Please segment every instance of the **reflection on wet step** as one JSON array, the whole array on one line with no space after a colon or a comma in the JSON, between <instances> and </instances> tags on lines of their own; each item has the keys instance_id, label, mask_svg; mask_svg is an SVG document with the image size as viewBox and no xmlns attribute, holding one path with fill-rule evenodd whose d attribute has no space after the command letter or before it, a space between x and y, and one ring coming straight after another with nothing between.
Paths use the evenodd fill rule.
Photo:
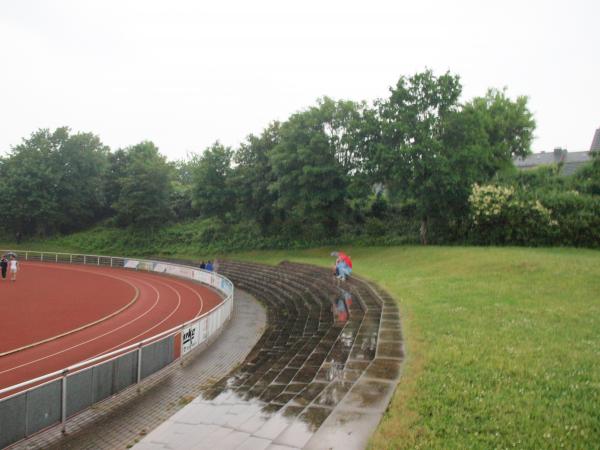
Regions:
<instances>
[{"instance_id":1,"label":"reflection on wet step","mask_svg":"<svg viewBox=\"0 0 600 450\"><path fill-rule=\"evenodd\" d=\"M354 278L342 283L336 282L329 270L306 265L286 263L273 267L250 263L223 261L219 270L239 288L249 292L267 307L268 327L256 346L237 371L213 385L187 407L185 415L176 421L205 427L211 437L195 442L195 448L262 448L282 446L289 448L364 448L370 435L387 406L400 375L400 366L403 355L398 309L391 297Z\"/></svg>"}]
</instances>

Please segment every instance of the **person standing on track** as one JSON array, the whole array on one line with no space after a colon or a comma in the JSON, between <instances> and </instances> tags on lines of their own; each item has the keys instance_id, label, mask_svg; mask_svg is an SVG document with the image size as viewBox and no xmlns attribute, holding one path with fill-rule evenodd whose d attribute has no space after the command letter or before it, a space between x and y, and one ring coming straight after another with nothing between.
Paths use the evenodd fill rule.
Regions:
<instances>
[{"instance_id":1,"label":"person standing on track","mask_svg":"<svg viewBox=\"0 0 600 450\"><path fill-rule=\"evenodd\" d=\"M0 261L0 266L1 270L2 280L5 280L6 278L7 271L8 265L8 261L6 255L2 255L2 257Z\"/></svg>"},{"instance_id":2,"label":"person standing on track","mask_svg":"<svg viewBox=\"0 0 600 450\"><path fill-rule=\"evenodd\" d=\"M18 263L17 259L13 256L10 260L11 282L12 281L16 281L16 278L18 270Z\"/></svg>"}]
</instances>

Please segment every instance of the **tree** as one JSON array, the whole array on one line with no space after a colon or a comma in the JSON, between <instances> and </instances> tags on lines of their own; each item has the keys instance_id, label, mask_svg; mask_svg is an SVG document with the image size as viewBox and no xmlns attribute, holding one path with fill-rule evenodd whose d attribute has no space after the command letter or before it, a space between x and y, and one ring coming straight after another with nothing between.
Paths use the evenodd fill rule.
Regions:
<instances>
[{"instance_id":1,"label":"tree","mask_svg":"<svg viewBox=\"0 0 600 450\"><path fill-rule=\"evenodd\" d=\"M231 163L233 152L231 148L224 146L217 142L205 150L201 156L195 158L192 162L192 167L191 171L193 180L192 199L194 209L203 217L223 216L227 213L233 211L233 194L230 184L230 177L232 172Z\"/></svg>"},{"instance_id":2,"label":"tree","mask_svg":"<svg viewBox=\"0 0 600 450\"><path fill-rule=\"evenodd\" d=\"M296 225L300 225L305 232L312 233L316 226L321 226L327 234L334 235L345 210L345 204L347 180L344 168L337 157L335 148L331 145L329 136L325 133L325 122L321 109L313 107L307 111L292 115L281 127L281 140L270 153L270 160L275 180L270 186L270 190L277 195L277 204L285 213L286 218Z\"/></svg>"},{"instance_id":3,"label":"tree","mask_svg":"<svg viewBox=\"0 0 600 450\"><path fill-rule=\"evenodd\" d=\"M330 147L334 153L335 157L348 175L354 174L360 168L361 162L361 156L357 149L363 111L365 107L364 103L358 103L351 101L342 100L336 101L328 97L324 97L318 101L318 107L313 111L319 115L323 125L323 130L328 139Z\"/></svg>"},{"instance_id":4,"label":"tree","mask_svg":"<svg viewBox=\"0 0 600 450\"><path fill-rule=\"evenodd\" d=\"M72 135L66 126L51 132L47 129L39 129L12 150L8 157L2 160L1 173L5 189L0 200L0 214L5 225L13 231L26 235L47 235L57 232L70 232L91 224L100 216L104 204L103 181L107 164L108 148L102 144L98 137L90 133L79 133Z\"/></svg>"},{"instance_id":5,"label":"tree","mask_svg":"<svg viewBox=\"0 0 600 450\"><path fill-rule=\"evenodd\" d=\"M463 106L460 119L463 123L463 132L461 139L468 145L479 145L486 156L483 168L490 177L499 169L513 166L512 161L514 157L526 157L529 153L535 127L533 116L527 107L528 97L520 96L514 101L507 97L505 90L489 89L485 96L475 98ZM466 127L470 127L470 132Z\"/></svg>"},{"instance_id":6,"label":"tree","mask_svg":"<svg viewBox=\"0 0 600 450\"><path fill-rule=\"evenodd\" d=\"M421 242L427 244L429 227L432 221L447 232L457 231L468 215L468 198L472 184L486 181L500 169L511 166L513 157L528 154L535 124L524 96L511 101L503 91L489 90L484 97L476 98L461 107L458 101L461 91L460 79L449 72L438 77L428 70L408 78L401 77L388 99L377 103L378 127L373 121L373 114L368 124L367 143L363 151L367 156L366 170L385 184L389 191L405 198L413 198L416 203L416 212L421 223Z\"/></svg>"},{"instance_id":7,"label":"tree","mask_svg":"<svg viewBox=\"0 0 600 450\"><path fill-rule=\"evenodd\" d=\"M376 151L374 165L379 168L382 179L390 190L402 190L409 196L416 200L417 212L421 221L421 241L426 244L429 219L438 214L438 203L441 175L451 173L447 163L441 156L444 146L443 137L448 117L457 111L461 87L458 77L447 73L437 78L429 69L409 78L401 77L395 87L390 90L391 94L388 100L379 103L379 115L381 119L381 131L382 145L375 146Z\"/></svg>"},{"instance_id":8,"label":"tree","mask_svg":"<svg viewBox=\"0 0 600 450\"><path fill-rule=\"evenodd\" d=\"M98 137L88 133L81 133L71 136L61 145L54 161L57 166L57 193L59 200L61 213L65 219L61 227L61 232L70 232L83 226L88 226L98 219L105 204L104 187L104 177L107 169L109 148L101 143Z\"/></svg>"},{"instance_id":9,"label":"tree","mask_svg":"<svg viewBox=\"0 0 600 450\"><path fill-rule=\"evenodd\" d=\"M151 142L147 141L117 152L117 158L112 160L119 163L118 170L113 170L121 174L116 181L117 199L112 206L116 214L117 223L122 226L133 226L139 228L152 228L160 225L169 220L172 216L169 204L171 193L171 170L164 157L159 152L157 147Z\"/></svg>"},{"instance_id":10,"label":"tree","mask_svg":"<svg viewBox=\"0 0 600 450\"><path fill-rule=\"evenodd\" d=\"M461 108L448 116L442 137L443 145L440 160L446 170L439 170L435 177L439 188L437 204L431 205L455 223L465 222L469 212L468 199L473 185L487 182L500 171L514 170L512 159L517 156L524 156L529 153L535 125L531 112L527 109L527 97L519 97L514 101L507 97L504 91L490 89L484 97L476 97Z\"/></svg>"},{"instance_id":11,"label":"tree","mask_svg":"<svg viewBox=\"0 0 600 450\"><path fill-rule=\"evenodd\" d=\"M266 233L276 214L275 207L276 195L269 189L269 185L275 181L269 156L270 152L280 141L280 126L279 122L273 122L262 132L260 136L250 135L235 153L234 158L236 165L233 171L231 185L235 191L236 208L242 219L256 221L260 226L263 232Z\"/></svg>"},{"instance_id":12,"label":"tree","mask_svg":"<svg viewBox=\"0 0 600 450\"><path fill-rule=\"evenodd\" d=\"M191 161L185 160L177 161L171 164L173 174L172 181L172 190L170 202L170 207L175 216L176 220L185 220L194 217L192 205L192 195L193 181L192 172L193 166Z\"/></svg>"}]
</instances>

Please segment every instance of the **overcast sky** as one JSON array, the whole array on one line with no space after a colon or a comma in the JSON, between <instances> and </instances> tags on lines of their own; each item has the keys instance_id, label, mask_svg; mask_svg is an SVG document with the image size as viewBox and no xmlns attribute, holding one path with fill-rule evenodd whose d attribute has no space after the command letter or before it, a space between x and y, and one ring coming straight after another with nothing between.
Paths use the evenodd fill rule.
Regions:
<instances>
[{"instance_id":1,"label":"overcast sky","mask_svg":"<svg viewBox=\"0 0 600 450\"><path fill-rule=\"evenodd\" d=\"M538 125L533 151L550 150L558 145L573 151L589 149L595 129L600 127L600 0L542 1L413 1L238 1L52 0L0 0L0 155L37 129L67 125L75 131L92 131L113 149L151 139L170 160L182 158L189 152L200 152L216 140L235 147L250 133L258 134L272 120L285 120L291 113L313 105L319 96L368 101L387 96L389 87L402 75L410 75L429 67L439 74L448 70L461 76L464 101L484 93L488 87L507 87L509 96L527 95Z\"/></svg>"}]
</instances>

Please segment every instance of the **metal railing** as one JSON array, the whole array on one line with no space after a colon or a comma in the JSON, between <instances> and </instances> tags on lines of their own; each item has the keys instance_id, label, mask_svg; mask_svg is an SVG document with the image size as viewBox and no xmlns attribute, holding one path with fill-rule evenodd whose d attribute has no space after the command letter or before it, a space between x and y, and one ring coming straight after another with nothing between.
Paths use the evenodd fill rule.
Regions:
<instances>
[{"instance_id":1,"label":"metal railing","mask_svg":"<svg viewBox=\"0 0 600 450\"><path fill-rule=\"evenodd\" d=\"M188 355L194 349L216 337L231 316L233 305L234 286L226 277L189 266L157 261L106 256L30 251L18 251L20 260L56 263L81 264L147 271L166 274L192 280L211 286L224 295L224 300L214 309L190 321L128 346L111 352L0 390L0 426L0 449L23 439L41 430L61 423L64 433L69 418L93 405L133 385L138 384L144 379Z\"/></svg>"}]
</instances>

